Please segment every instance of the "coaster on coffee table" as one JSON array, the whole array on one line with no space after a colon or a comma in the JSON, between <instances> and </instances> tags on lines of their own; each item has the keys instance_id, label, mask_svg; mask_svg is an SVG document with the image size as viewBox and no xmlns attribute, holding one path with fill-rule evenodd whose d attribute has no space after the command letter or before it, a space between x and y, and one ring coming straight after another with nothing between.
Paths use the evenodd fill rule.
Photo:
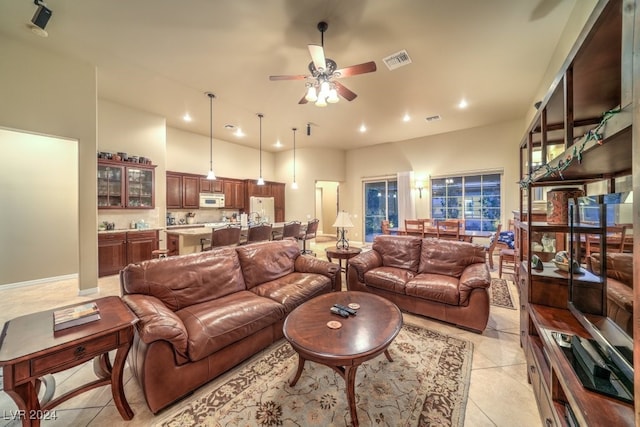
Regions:
<instances>
[{"instance_id":1,"label":"coaster on coffee table","mask_svg":"<svg viewBox=\"0 0 640 427\"><path fill-rule=\"evenodd\" d=\"M329 321L328 323L327 321L327 326L332 329L337 329L341 328L342 324L340 322L336 321Z\"/></svg>"}]
</instances>

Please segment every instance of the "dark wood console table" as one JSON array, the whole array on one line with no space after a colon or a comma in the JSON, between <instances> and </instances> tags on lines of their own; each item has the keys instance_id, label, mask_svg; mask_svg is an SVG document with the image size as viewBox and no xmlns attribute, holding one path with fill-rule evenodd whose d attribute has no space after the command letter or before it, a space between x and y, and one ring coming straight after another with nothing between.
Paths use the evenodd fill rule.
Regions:
<instances>
[{"instance_id":1,"label":"dark wood console table","mask_svg":"<svg viewBox=\"0 0 640 427\"><path fill-rule=\"evenodd\" d=\"M44 311L15 318L5 323L0 340L0 364L3 368L4 389L19 407L14 417L21 420L23 426L39 426L42 420L54 419L58 416L51 409L63 402L81 393L102 385L110 385L115 404L123 419L130 420L134 415L126 399L123 387L123 372L126 358L132 343L134 334L134 325L138 319L117 296L96 299L101 319L54 333L53 326L53 310ZM98 379L55 398L55 382L50 375L84 363L94 358L94 370ZM38 391L43 383L47 390L41 402L38 397ZM113 366L110 361L108 353L113 350L117 350Z\"/></svg>"}]
</instances>

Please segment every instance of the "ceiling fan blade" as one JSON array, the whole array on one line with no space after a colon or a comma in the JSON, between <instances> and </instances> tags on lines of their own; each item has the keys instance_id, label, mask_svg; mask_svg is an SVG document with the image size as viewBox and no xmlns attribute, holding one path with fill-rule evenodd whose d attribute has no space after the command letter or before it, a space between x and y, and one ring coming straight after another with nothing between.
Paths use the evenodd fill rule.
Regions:
<instances>
[{"instance_id":1,"label":"ceiling fan blade","mask_svg":"<svg viewBox=\"0 0 640 427\"><path fill-rule=\"evenodd\" d=\"M326 70L326 61L323 47L319 45L310 44L308 47L314 65L317 70Z\"/></svg>"},{"instance_id":2,"label":"ceiling fan blade","mask_svg":"<svg viewBox=\"0 0 640 427\"><path fill-rule=\"evenodd\" d=\"M300 99L299 104L306 104L308 102L306 98L306 93L305 96L304 96Z\"/></svg>"},{"instance_id":3,"label":"ceiling fan blade","mask_svg":"<svg viewBox=\"0 0 640 427\"><path fill-rule=\"evenodd\" d=\"M341 77L339 78L345 77L372 72L375 72L377 69L376 65L374 61L364 63L360 64L351 66L336 70L333 73L335 77Z\"/></svg>"},{"instance_id":4,"label":"ceiling fan blade","mask_svg":"<svg viewBox=\"0 0 640 427\"><path fill-rule=\"evenodd\" d=\"M270 81L285 80L303 80L309 77L310 76L304 75L272 75L274 76L269 76Z\"/></svg>"},{"instance_id":5,"label":"ceiling fan blade","mask_svg":"<svg viewBox=\"0 0 640 427\"><path fill-rule=\"evenodd\" d=\"M357 97L357 94L356 94L352 91L340 83L334 80L333 84L335 84L336 89L339 94L343 97L349 101L351 101Z\"/></svg>"}]
</instances>

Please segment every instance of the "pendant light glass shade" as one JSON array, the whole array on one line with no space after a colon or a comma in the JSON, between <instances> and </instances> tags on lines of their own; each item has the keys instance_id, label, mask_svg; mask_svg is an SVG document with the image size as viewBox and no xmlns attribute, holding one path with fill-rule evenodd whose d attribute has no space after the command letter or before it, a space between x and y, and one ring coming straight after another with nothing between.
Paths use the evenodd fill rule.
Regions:
<instances>
[{"instance_id":1,"label":"pendant light glass shade","mask_svg":"<svg viewBox=\"0 0 640 427\"><path fill-rule=\"evenodd\" d=\"M257 181L257 185L261 186L265 184L264 180L262 176L262 121L263 115L262 113L258 113L259 121L259 140L260 144L259 148L260 154L259 162L260 168L260 172L259 177Z\"/></svg>"},{"instance_id":2,"label":"pendant light glass shade","mask_svg":"<svg viewBox=\"0 0 640 427\"><path fill-rule=\"evenodd\" d=\"M291 188L294 189L298 189L298 185L296 181L296 134L297 128L293 127L295 128L292 128L293 134L293 180Z\"/></svg>"},{"instance_id":3,"label":"pendant light glass shade","mask_svg":"<svg viewBox=\"0 0 640 427\"><path fill-rule=\"evenodd\" d=\"M208 180L216 180L215 174L213 170L212 153L213 139L212 135L213 129L213 119L212 108L213 98L216 96L212 93L208 92L206 94L210 100L210 166L209 171L206 178Z\"/></svg>"}]
</instances>

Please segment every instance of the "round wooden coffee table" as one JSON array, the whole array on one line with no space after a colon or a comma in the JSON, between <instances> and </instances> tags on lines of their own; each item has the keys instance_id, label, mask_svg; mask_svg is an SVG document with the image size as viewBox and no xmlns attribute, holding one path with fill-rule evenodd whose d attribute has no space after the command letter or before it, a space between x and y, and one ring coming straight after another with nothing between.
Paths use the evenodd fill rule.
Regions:
<instances>
[{"instance_id":1,"label":"round wooden coffee table","mask_svg":"<svg viewBox=\"0 0 640 427\"><path fill-rule=\"evenodd\" d=\"M321 295L301 305L292 311L285 320L283 328L284 335L299 356L297 372L290 382L291 387L296 384L302 373L306 360L323 364L335 370L345 380L347 397L351 418L354 426L358 426L355 398L355 381L357 367L364 362L384 353L389 361L393 361L388 351L389 346L399 332L403 324L402 315L398 307L390 301L376 295L364 292L348 291ZM336 303L346 306L351 303L359 304L357 315L346 318L330 313L330 308ZM327 325L331 322L340 322L341 326L335 330Z\"/></svg>"}]
</instances>

